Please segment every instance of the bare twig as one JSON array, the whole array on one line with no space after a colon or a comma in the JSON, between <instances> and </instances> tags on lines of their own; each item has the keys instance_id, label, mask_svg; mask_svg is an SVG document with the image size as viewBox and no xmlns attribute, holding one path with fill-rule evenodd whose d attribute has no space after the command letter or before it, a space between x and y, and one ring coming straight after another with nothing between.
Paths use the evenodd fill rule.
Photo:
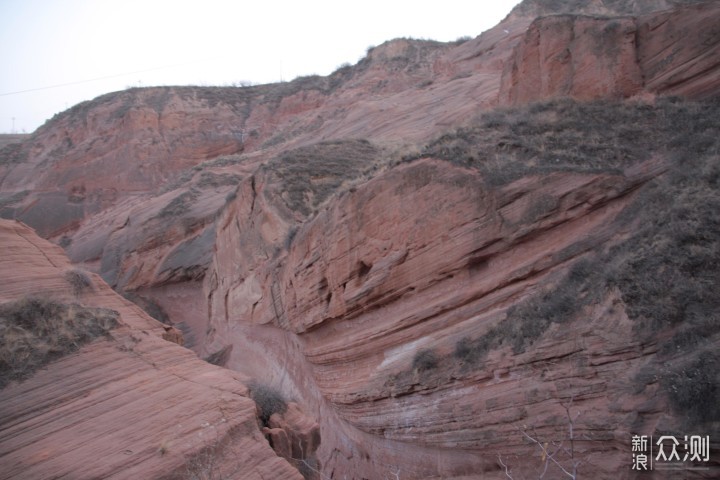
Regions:
<instances>
[{"instance_id":1,"label":"bare twig","mask_svg":"<svg viewBox=\"0 0 720 480\"><path fill-rule=\"evenodd\" d=\"M582 462L576 459L575 454L575 437L574 424L581 412L578 412L573 416L570 411L575 397L571 397L568 403L562 405L565 410L568 422L569 438L569 449L565 446L564 441L542 442L534 431L532 435L527 431L527 426L518 429L525 437L540 448L541 452L541 460L543 464L542 472L539 473L538 479L543 479L548 471L548 467L551 462L556 466L570 479L577 480L577 475L578 467ZM511 479L513 478L507 464L505 464L500 454L498 454L498 461L503 468L506 477ZM566 469L567 461L563 461L564 465L558 460L557 455L562 452L570 458L570 465Z\"/></svg>"},{"instance_id":2,"label":"bare twig","mask_svg":"<svg viewBox=\"0 0 720 480\"><path fill-rule=\"evenodd\" d=\"M291 459L297 462L300 462L308 468L318 474L322 478L320 479L325 479L330 480L330 477L325 475L318 469L313 466L306 460L306 456L303 447L301 438L297 438L298 445L300 453L302 458L296 458L291 456Z\"/></svg>"},{"instance_id":3,"label":"bare twig","mask_svg":"<svg viewBox=\"0 0 720 480\"><path fill-rule=\"evenodd\" d=\"M504 468L504 472L507 478L511 479L512 480L514 478L510 475L509 470L509 468L503 461L500 454L498 454L498 460L503 468Z\"/></svg>"},{"instance_id":4,"label":"bare twig","mask_svg":"<svg viewBox=\"0 0 720 480\"><path fill-rule=\"evenodd\" d=\"M567 405L563 405L568 419L568 423L570 444L570 456L572 465L573 477L571 478L576 478L577 472L577 468L581 462L575 460L574 449L574 421L579 417L580 413L579 410L576 414L573 420L570 410L574 399L574 395L570 400Z\"/></svg>"},{"instance_id":5,"label":"bare twig","mask_svg":"<svg viewBox=\"0 0 720 480\"><path fill-rule=\"evenodd\" d=\"M577 478L575 474L567 471L554 457L558 450L552 453L548 452L547 448L539 441L531 436L527 434L527 432L523 430L522 432L524 436L537 445L542 451L547 463L548 459L551 461L567 475L573 479Z\"/></svg>"}]
</instances>

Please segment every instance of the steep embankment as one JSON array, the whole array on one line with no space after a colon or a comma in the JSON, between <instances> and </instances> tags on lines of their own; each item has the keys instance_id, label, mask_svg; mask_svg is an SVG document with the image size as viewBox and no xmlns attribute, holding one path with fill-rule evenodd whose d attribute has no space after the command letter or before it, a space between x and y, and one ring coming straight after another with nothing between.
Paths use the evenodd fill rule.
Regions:
<instances>
[{"instance_id":1,"label":"steep embankment","mask_svg":"<svg viewBox=\"0 0 720 480\"><path fill-rule=\"evenodd\" d=\"M65 247L72 260L100 272L105 280L119 290L139 291L171 283L194 282L205 273L213 240L212 223L237 184L251 177L261 165L289 150L321 142L365 137L392 155L415 150L439 131L469 122L476 114L498 102L515 103L560 95L588 98L622 97L643 91L704 95L714 90L717 42L711 27L719 13L716 5L707 4L635 19L604 20L573 17L546 17L529 26L539 6L527 1L514 10L500 25L471 40L457 44L399 39L374 48L356 66L343 67L328 77L305 77L283 84L236 88L164 87L117 92L77 106L57 116L21 144L4 149L0 166L0 215L19 219ZM586 14L613 13L592 3L562 6ZM620 13L635 11L629 4L613 6ZM676 73L692 63L689 73Z\"/></svg>"},{"instance_id":2,"label":"steep embankment","mask_svg":"<svg viewBox=\"0 0 720 480\"><path fill-rule=\"evenodd\" d=\"M524 432L541 442L572 442L574 459L559 453L553 458L567 468L582 460L581 475L596 478L630 478L631 434L718 434L718 271L718 107L710 98L718 91L716 1L652 14L685 1L605 2L524 1L501 24L473 40L451 44L399 39L370 50L366 58L327 77L305 77L288 83L240 88L171 87L130 90L107 95L59 115L21 144L3 148L0 165L0 214L21 219L63 246L73 263L90 269L156 317L182 328L186 343L204 358L240 373L223 372L156 338L166 330L93 279L103 299L82 292L81 300L118 310L122 325L108 342L96 341L25 382L2 391L3 403L37 401L32 392L48 391L61 368L90 379L85 393L104 404L118 391L93 384L107 362L146 366L137 378L123 366L117 377L168 412L151 416L138 458L135 449L109 463L120 476L137 472L152 477L214 458L200 444L209 428L223 439L222 457L271 477L290 475L290 465L273 457L249 413L245 382L252 378L265 438L306 477L403 478L504 478L503 463L511 466L515 478L535 476L550 460L528 444ZM24 438L22 448L4 458L55 469L57 458L81 461L79 449L56 450L66 441L52 423L48 442L35 442L32 423L19 424L10 438ZM212 410L206 422L177 433L188 451L165 445L168 418L187 418L186 403L195 415ZM103 412L74 431L83 442L96 441L101 420L118 418ZM586 99L641 97L630 102L525 102L566 95ZM40 275L67 295L69 285L55 272ZM146 405L138 399L119 412L139 419ZM9 275L10 300L31 287ZM59 409L96 410L71 396ZM663 92L697 97L698 103L655 97ZM140 421L118 433L135 439ZM86 476L107 474L90 461ZM56 405L43 405L44 418L51 418ZM491 109L498 104L520 104L515 109ZM633 15L608 20L589 15ZM226 425L225 407L237 414ZM97 453L110 455L98 439Z\"/></svg>"},{"instance_id":3,"label":"steep embankment","mask_svg":"<svg viewBox=\"0 0 720 480\"><path fill-rule=\"evenodd\" d=\"M237 185L249 182L265 162L281 162L288 151L322 142L344 141L348 138L366 138L374 141L376 150L396 151L429 139L438 130L467 121L480 107L495 102L504 60L529 19L521 18L506 22L512 34L496 28L462 44L398 39L373 48L359 64L342 68L328 77L307 77L281 84L236 88L164 87L117 92L77 106L57 116L20 145L3 151L0 167L0 216L20 219L64 247L73 262L96 271L118 291L124 292L159 318L171 318L176 322L206 323L206 309L199 304L200 283L209 264L215 237L214 219L234 195ZM386 153L374 153L373 164L380 168ZM302 216L289 222L302 222Z\"/></svg>"},{"instance_id":4,"label":"steep embankment","mask_svg":"<svg viewBox=\"0 0 720 480\"><path fill-rule=\"evenodd\" d=\"M19 219L65 247L72 261L98 272L112 286L146 307L151 306L157 318L167 318L164 308L176 322L206 323L205 308L199 305L199 284L208 266L214 242L214 218L235 193L236 186L249 180L266 161L283 158L284 152L332 139L369 138L391 151L428 139L436 130L460 123L473 116L479 105L491 105L497 93L503 62L527 19L513 20L518 30L509 36L496 28L478 38L459 44L398 39L374 48L355 66L343 67L328 77L308 77L281 84L236 88L172 87L128 90L107 95L75 107L51 120L20 146L3 152L0 172L0 216Z\"/></svg>"},{"instance_id":5,"label":"steep embankment","mask_svg":"<svg viewBox=\"0 0 720 480\"><path fill-rule=\"evenodd\" d=\"M570 405L576 438L574 455L593 478L614 478L624 469L631 433L702 431L716 436L720 412L713 403L720 380L713 369L701 373L698 365L717 365L718 326L716 320L718 210L717 103L660 103L656 105L578 104L566 101L488 114L478 124L439 138L420 155L349 190L314 214L296 231L283 230L280 213L288 206L265 179L246 186L219 219L217 249L205 286L211 329L205 344L208 353L233 345L226 366L272 382L304 402L320 423L323 442L317 454L326 474L349 472L376 479L400 470L411 478L476 474L500 475L498 454L517 471L531 476L542 462L532 458L521 429L544 441L565 440L568 424L564 407ZM661 209L665 198L676 199L672 208Z\"/></svg>"},{"instance_id":6,"label":"steep embankment","mask_svg":"<svg viewBox=\"0 0 720 480\"><path fill-rule=\"evenodd\" d=\"M243 152L242 163L250 170L283 150L323 140L343 138L366 138L384 143L403 145L425 139L443 125L453 125L470 117L479 104L492 104L498 88L503 57L510 51L494 52L492 66L487 68L480 57L484 51L505 43L505 38L487 37L456 45L437 42L398 39L369 50L367 57L354 66L343 67L328 77L305 77L286 83L238 88L171 87L128 90L109 94L65 111L36 131L19 151L7 152L0 167L0 187L4 193L3 215L21 219L51 238L73 232L85 219L128 199L156 193L171 180L189 180L180 175L205 160Z\"/></svg>"},{"instance_id":7,"label":"steep embankment","mask_svg":"<svg viewBox=\"0 0 720 480\"><path fill-rule=\"evenodd\" d=\"M606 18L571 15L558 15L539 18L531 24L506 66L501 83L500 102L506 104L521 104L553 97L571 96L580 99L612 98L619 99L643 93L673 95L680 95L689 98L704 98L716 92L720 76L720 37L716 28L720 20L720 5L716 2L703 2L680 9L634 17Z\"/></svg>"},{"instance_id":8,"label":"steep embankment","mask_svg":"<svg viewBox=\"0 0 720 480\"><path fill-rule=\"evenodd\" d=\"M255 403L250 399L242 375L210 365L172 341L182 341L176 330L158 323L133 304L121 298L95 275L73 269L60 248L37 236L30 228L14 221L0 220L0 242L2 246L0 292L3 340L14 338L10 343L3 342L0 363L4 377L11 365L13 377L27 378L23 382L14 381L0 391L0 479L34 479L66 476L72 478L205 478L221 475L246 478L302 478L294 468L276 456L263 438L258 425ZM98 319L88 318L100 306L100 314L113 317L117 325L108 335L83 346L74 343L87 332L69 336L70 329L96 328ZM33 374L29 370L32 359L45 354L44 344L30 342L29 332L38 325L47 309L52 309L41 332L45 340L56 345L49 356L56 359ZM8 304L29 295L38 300L22 303L16 313L31 322L10 326ZM59 323L54 316L68 305L71 311Z\"/></svg>"}]
</instances>

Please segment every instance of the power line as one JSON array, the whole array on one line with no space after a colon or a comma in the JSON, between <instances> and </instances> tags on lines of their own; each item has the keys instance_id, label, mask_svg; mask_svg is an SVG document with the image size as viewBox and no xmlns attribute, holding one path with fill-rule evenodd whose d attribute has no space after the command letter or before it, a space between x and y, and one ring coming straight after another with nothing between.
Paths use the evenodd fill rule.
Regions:
<instances>
[{"instance_id":1,"label":"power line","mask_svg":"<svg viewBox=\"0 0 720 480\"><path fill-rule=\"evenodd\" d=\"M75 85L94 82L109 79L154 71L188 65L214 60L218 60L224 57L217 57L219 58L201 60L165 66L130 72L105 76L96 78L77 81L35 88L12 92L0 93L0 96L6 96L26 93L45 90L58 88Z\"/></svg>"}]
</instances>

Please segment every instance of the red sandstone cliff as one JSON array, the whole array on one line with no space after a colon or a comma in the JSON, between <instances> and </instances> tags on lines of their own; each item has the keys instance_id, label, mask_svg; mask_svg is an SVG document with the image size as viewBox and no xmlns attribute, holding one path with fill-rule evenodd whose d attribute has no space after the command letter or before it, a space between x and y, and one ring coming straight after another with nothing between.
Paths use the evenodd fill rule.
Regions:
<instances>
[{"instance_id":1,"label":"red sandstone cliff","mask_svg":"<svg viewBox=\"0 0 720 480\"><path fill-rule=\"evenodd\" d=\"M634 192L663 172L663 162L641 163L619 174L562 172L524 177L501 188L489 188L477 172L428 159L394 169L347 193L320 212L294 235L286 252L262 255L284 240L280 234L263 240L248 224L263 226L273 208L262 196L268 185L259 184L253 210L241 210L252 202L242 198L220 218L216 256L205 283L211 330L205 346L210 352L232 343L228 367L273 379L301 398L322 421L320 454L326 473L349 471L379 479L400 468L407 478L443 477L498 478L498 453L531 475L536 461L522 460L529 450L519 429L528 428L544 440L567 437L563 405L572 402L577 439L575 453L593 478L631 477L623 455L630 433L683 428L669 411L666 394L633 387L650 366L668 357L657 354L664 342L637 334L637 323L626 314L621 291L609 290L585 307L579 307L569 323L556 323L520 355L512 346L535 327L514 325L513 307L560 290L571 267L590 258L595 270L598 253L620 243L629 226L619 217L639 200ZM438 360L426 368L417 362L422 350ZM486 347L490 351L478 366L472 357ZM482 343L489 333L500 340L497 346ZM692 355L673 358L680 363L694 361ZM466 341L468 353L459 351Z\"/></svg>"},{"instance_id":2,"label":"red sandstone cliff","mask_svg":"<svg viewBox=\"0 0 720 480\"><path fill-rule=\"evenodd\" d=\"M720 76L720 38L717 32L717 25L720 20L720 6L715 2L705 2L675 10L632 17L608 18L570 15L541 17L532 23L506 66L501 83L500 103L521 104L553 97L571 96L580 99L612 98L621 99L642 93L679 95L690 98L703 98L715 94Z\"/></svg>"},{"instance_id":3,"label":"red sandstone cliff","mask_svg":"<svg viewBox=\"0 0 720 480\"><path fill-rule=\"evenodd\" d=\"M74 292L66 277L72 267L60 248L40 238L29 227L12 221L0 220L0 237L4 252L1 258L0 299L3 303L29 295L65 302L110 308L119 313L119 324L107 338L99 339L52 363L21 383L14 382L0 391L0 479L73 478L185 478L223 475L227 478L302 478L293 467L276 456L264 440L257 423L255 403L249 398L245 376L210 365L170 340L182 341L178 333L154 320L136 306L120 297L95 275L81 292Z\"/></svg>"},{"instance_id":4,"label":"red sandstone cliff","mask_svg":"<svg viewBox=\"0 0 720 480\"><path fill-rule=\"evenodd\" d=\"M135 352L147 368L148 385L158 383L157 401L176 410L188 407L171 396L222 391L217 404L199 401L190 408L224 411L226 399L239 416L220 433L230 449L244 450L238 463L287 479L292 468L269 451L267 442L307 478L505 478L502 462L510 466L515 478L535 476L546 460L522 433L544 442L568 441L568 412L573 420L574 450L583 477L634 478L629 466L631 434L708 433L717 438L718 306L713 290L718 286L717 104L705 99L717 95L717 3L707 2L656 13L682 2L562 2L562 11L528 0L488 33L458 45L397 39L371 50L363 61L326 77L310 77L283 84L240 88L150 88L110 94L61 114L21 143L4 147L0 170L1 214L19 218L64 247L72 262L99 273L107 283L183 333L187 347L229 371L205 365L180 347L144 338ZM204 459L199 442L182 455L154 457L151 447L168 429L168 415L153 419L140 463L131 467L123 457L111 464L121 478L137 471L150 478L187 467L189 457ZM93 343L27 381L0 391L4 405L16 394L30 402L37 382L54 389L50 374L76 362L129 361L111 345L122 337L114 333L114 341ZM245 384L261 381L296 401L258 431ZM38 445L28 440L12 459L36 458L38 472L69 453L52 453L61 436ZM95 303L119 310L132 339L142 330L167 331L134 308L146 327L127 321L127 302L107 292ZM645 98L626 103L527 102L568 96L583 100ZM218 382L187 385L187 371ZM717 475L717 460L706 471L682 471L677 475ZM7 268L22 276L31 254ZM664 100L662 94L682 95L701 102ZM163 391L168 372L182 378ZM131 371L118 373L121 382L134 382ZM91 419L88 438L101 433ZM217 430L223 415L206 421ZM91 468L78 476L101 475ZM46 253L47 242L32 240ZM8 233L3 246L18 240ZM492 110L498 104L519 106Z\"/></svg>"}]
</instances>

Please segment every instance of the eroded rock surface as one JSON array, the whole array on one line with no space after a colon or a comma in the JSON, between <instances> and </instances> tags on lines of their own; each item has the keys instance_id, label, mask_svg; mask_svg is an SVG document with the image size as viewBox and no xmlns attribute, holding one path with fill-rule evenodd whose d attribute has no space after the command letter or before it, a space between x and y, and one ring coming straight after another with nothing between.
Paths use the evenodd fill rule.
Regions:
<instances>
[{"instance_id":1,"label":"eroded rock surface","mask_svg":"<svg viewBox=\"0 0 720 480\"><path fill-rule=\"evenodd\" d=\"M204 283L210 329L205 346L208 354L233 344L226 366L278 384L312 411L323 440L316 454L326 474L349 472L372 479L403 472L410 478L503 478L499 457L517 473L532 477L542 465L522 431L546 442L568 440L569 421L573 421L575 455L595 478L634 478L624 463L632 432L679 432L686 428L715 432L720 411L712 406L716 373L698 374L696 365L717 363L713 295L705 288L718 282L713 240L717 159L708 143L700 156L687 156L684 149L716 129L713 102L687 105L664 101L653 106L559 103L490 115L475 128L462 129L431 144L426 151L446 158L415 158L344 190L295 229L299 216L275 190L274 179L261 176L239 188L237 197L218 220L218 247ZM674 392L697 389L703 404L700 423L687 398ZM625 147L620 138L653 125L654 134ZM562 131L563 140L550 142L548 132ZM495 149L500 141L507 142L517 150ZM577 122L592 117L597 124Z\"/></svg>"},{"instance_id":2,"label":"eroded rock surface","mask_svg":"<svg viewBox=\"0 0 720 480\"><path fill-rule=\"evenodd\" d=\"M10 479L33 479L66 476L79 479L102 478L196 478L222 475L226 478L303 478L296 469L275 455L259 430L255 403L249 398L243 375L202 362L190 351L174 343L183 339L174 329L164 326L111 290L99 277L88 274L92 282L80 292L74 291L64 275L72 267L60 248L39 237L27 226L3 219L0 223L1 266L0 301L6 302L29 294L113 309L119 313L119 326L106 338L99 339L48 365L24 381L11 383L0 391L0 477Z\"/></svg>"},{"instance_id":3,"label":"eroded rock surface","mask_svg":"<svg viewBox=\"0 0 720 480\"><path fill-rule=\"evenodd\" d=\"M522 40L515 48L512 58L506 65L500 89L500 102L515 105L555 97L569 96L586 100L602 98L620 99L643 93L673 95L695 98L705 98L717 93L720 68L720 37L716 26L720 23L720 6L715 2L705 2L676 9L634 17L597 17L570 15L555 15L539 18L530 25Z\"/></svg>"},{"instance_id":4,"label":"eroded rock surface","mask_svg":"<svg viewBox=\"0 0 720 480\"><path fill-rule=\"evenodd\" d=\"M0 166L1 215L21 219L64 248L73 264L96 273L93 292L74 292L62 273L71 266L59 250L18 224L1 223L7 275L0 282L2 302L38 291L119 311L122 325L106 340L97 340L25 381L0 391L3 412L0 459L8 472L60 472L81 477L178 478L206 471L241 478L357 478L506 478L504 464L519 478L536 477L547 460L524 434L549 444L571 441L584 478L630 478L631 434L719 434L717 287L718 138L717 103L664 99L662 93L704 99L717 93L717 3L662 0L647 2L523 2L501 24L472 40L450 43L396 39L370 50L366 58L329 76L300 78L288 83L238 88L149 88L110 94L65 112L29 137L3 148ZM250 380L274 388L288 400L287 409L259 423L245 384ZM679 476L718 476L716 459L703 471L682 471ZM606 101L586 104L565 100L523 104L560 96ZM113 450L99 439L108 424L112 429ZM171 342L184 343L213 366ZM115 295L104 282L141 307ZM548 476L563 476L551 464ZM573 459L557 457L568 469Z\"/></svg>"}]
</instances>

